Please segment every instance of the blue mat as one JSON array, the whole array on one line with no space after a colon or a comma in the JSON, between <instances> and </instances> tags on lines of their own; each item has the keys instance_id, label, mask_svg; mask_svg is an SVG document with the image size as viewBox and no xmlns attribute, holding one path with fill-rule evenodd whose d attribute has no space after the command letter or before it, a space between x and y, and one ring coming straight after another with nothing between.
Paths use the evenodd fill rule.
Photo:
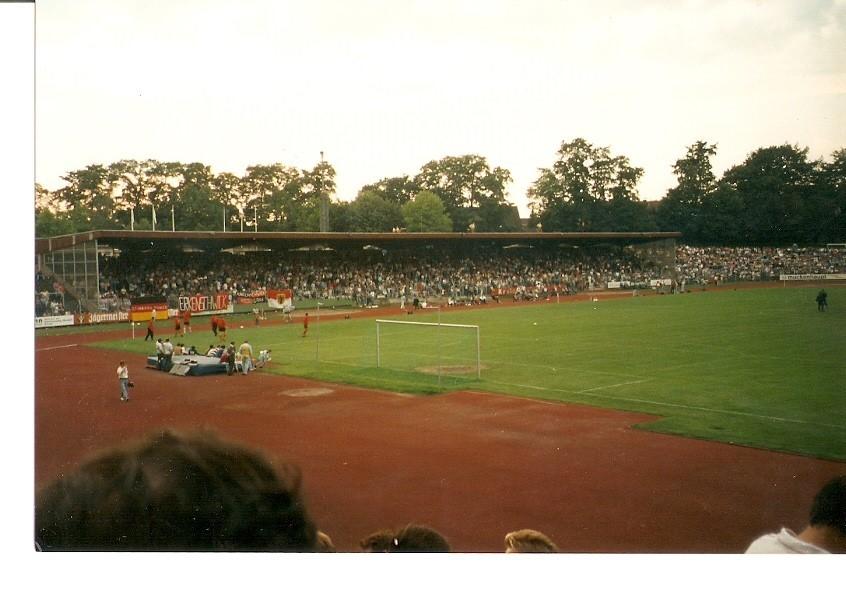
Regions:
<instances>
[{"instance_id":1,"label":"blue mat","mask_svg":"<svg viewBox=\"0 0 846 600\"><path fill-rule=\"evenodd\" d=\"M173 365L187 364L189 367L187 375L197 376L224 373L228 372L226 364L221 363L219 358L209 357L197 355L185 355L183 356L174 356L172 362ZM157 360L157 356L147 356L147 367L158 368Z\"/></svg>"}]
</instances>

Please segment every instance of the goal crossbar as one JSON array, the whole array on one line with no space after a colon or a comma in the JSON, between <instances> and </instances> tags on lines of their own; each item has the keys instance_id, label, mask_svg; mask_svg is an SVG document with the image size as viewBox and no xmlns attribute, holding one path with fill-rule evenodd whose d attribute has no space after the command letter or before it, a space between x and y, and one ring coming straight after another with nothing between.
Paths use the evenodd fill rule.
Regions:
<instances>
[{"instance_id":1,"label":"goal crossbar","mask_svg":"<svg viewBox=\"0 0 846 600\"><path fill-rule=\"evenodd\" d=\"M381 368L381 347L380 324L413 325L435 327L455 328L475 330L476 334L476 375L477 379L481 379L480 344L480 328L478 325L456 324L435 322L405 321L396 320L376 319L376 342L377 368Z\"/></svg>"}]
</instances>

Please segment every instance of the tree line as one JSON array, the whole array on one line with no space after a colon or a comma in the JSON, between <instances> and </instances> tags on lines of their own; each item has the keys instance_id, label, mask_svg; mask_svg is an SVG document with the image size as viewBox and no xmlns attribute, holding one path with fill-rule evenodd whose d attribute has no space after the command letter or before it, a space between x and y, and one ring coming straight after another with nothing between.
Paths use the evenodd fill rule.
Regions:
<instances>
[{"instance_id":1,"label":"tree line","mask_svg":"<svg viewBox=\"0 0 846 600\"><path fill-rule=\"evenodd\" d=\"M319 231L321 203L328 206L330 231L519 231L522 225L515 205L506 199L506 189L512 178L507 168L491 167L482 155L449 156L424 164L416 175L385 178L362 187L352 202L335 200L335 169L323 159L310 170L278 164L249 166L241 177L229 172L214 174L208 164L125 160L106 165L92 165L63 175L64 186L52 191L36 184L36 236L45 237L95 229L271 231ZM645 171L609 149L579 138L561 143L552 166L543 169L527 191L531 213L529 228L547 231L681 231L686 243L780 245L794 243L846 242L846 148L836 151L829 161L808 159L808 149L790 145L760 148L717 179L711 162L717 151L716 145L697 140L672 167L678 183L657 202L641 202L636 188Z\"/></svg>"}]
</instances>

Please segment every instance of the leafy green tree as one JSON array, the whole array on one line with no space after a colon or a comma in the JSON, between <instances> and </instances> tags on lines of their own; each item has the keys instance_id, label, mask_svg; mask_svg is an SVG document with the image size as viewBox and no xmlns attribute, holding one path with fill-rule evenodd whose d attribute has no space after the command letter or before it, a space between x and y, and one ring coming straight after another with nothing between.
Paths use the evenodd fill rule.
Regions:
<instances>
[{"instance_id":1,"label":"leafy green tree","mask_svg":"<svg viewBox=\"0 0 846 600\"><path fill-rule=\"evenodd\" d=\"M403 224L403 216L400 206L387 200L375 191L361 191L356 199L350 206L350 224L353 231L366 232L389 232Z\"/></svg>"},{"instance_id":2,"label":"leafy green tree","mask_svg":"<svg viewBox=\"0 0 846 600\"><path fill-rule=\"evenodd\" d=\"M726 172L722 180L739 194L745 208L744 217L745 241L750 244L779 245L808 241L809 233L803 229L803 206L812 189L818 166L807 160L808 149L789 145L782 145L758 149L750 154L743 164L733 167Z\"/></svg>"},{"instance_id":3,"label":"leafy green tree","mask_svg":"<svg viewBox=\"0 0 846 600\"><path fill-rule=\"evenodd\" d=\"M136 229L152 228L155 224L157 229L161 228L158 223L161 208L156 205L164 194L160 179L164 177L159 161L149 159L144 161L130 160L122 160L111 164L108 168L109 193L117 210L121 212L120 221L131 224L131 215L134 214ZM154 209L156 213L156 223L153 222Z\"/></svg>"},{"instance_id":4,"label":"leafy green tree","mask_svg":"<svg viewBox=\"0 0 846 600\"><path fill-rule=\"evenodd\" d=\"M700 140L688 147L685 156L674 163L673 171L678 181L677 186L669 190L659 206L657 218L659 227L664 230L682 231L687 238L697 238L697 230L703 227L700 223L702 208L709 194L716 190L717 182L713 172L711 160L716 154L716 146Z\"/></svg>"},{"instance_id":5,"label":"leafy green tree","mask_svg":"<svg viewBox=\"0 0 846 600\"><path fill-rule=\"evenodd\" d=\"M715 190L711 191L704 199L698 209L698 221L689 228L695 232L695 242L714 245L743 245L745 232L744 224L745 208L742 197L733 187L721 181Z\"/></svg>"},{"instance_id":6,"label":"leafy green tree","mask_svg":"<svg viewBox=\"0 0 846 600\"><path fill-rule=\"evenodd\" d=\"M355 231L352 222L352 202L335 201L330 204L330 218L331 230L337 232L346 232Z\"/></svg>"},{"instance_id":7,"label":"leafy green tree","mask_svg":"<svg viewBox=\"0 0 846 600\"><path fill-rule=\"evenodd\" d=\"M413 200L401 208L407 232L447 232L452 231L452 222L441 199L434 193L424 190L417 194Z\"/></svg>"},{"instance_id":8,"label":"leafy green tree","mask_svg":"<svg viewBox=\"0 0 846 600\"><path fill-rule=\"evenodd\" d=\"M527 191L532 203L534 219L539 220L546 231L596 231L610 227L612 212L626 214L623 210L612 211L608 205L615 200L618 205L628 209L624 202L638 202L637 184L643 173L642 169L631 166L626 156L612 156L608 147L596 147L582 138L577 138L570 142L562 142L552 167L542 169L539 177Z\"/></svg>"},{"instance_id":9,"label":"leafy green tree","mask_svg":"<svg viewBox=\"0 0 846 600\"><path fill-rule=\"evenodd\" d=\"M414 179L408 176L384 178L373 184L368 184L362 187L359 193L372 191L378 193L385 199L399 206L401 206L411 201L420 190L419 186Z\"/></svg>"},{"instance_id":10,"label":"leafy green tree","mask_svg":"<svg viewBox=\"0 0 846 600\"><path fill-rule=\"evenodd\" d=\"M491 168L484 157L476 155L464 155L462 156L449 156L426 163L415 178L415 183L420 189L432 192L441 198L453 223L453 231L466 231L471 223L475 224L476 231L498 231L509 212L496 209L501 206L510 206L505 197L507 184L512 180L509 170L499 167Z\"/></svg>"},{"instance_id":11,"label":"leafy green tree","mask_svg":"<svg viewBox=\"0 0 846 600\"><path fill-rule=\"evenodd\" d=\"M239 228L245 205L243 197L243 187L240 178L229 172L224 172L213 176L210 182L210 198L213 204L221 207L222 221L225 210L226 231Z\"/></svg>"},{"instance_id":12,"label":"leafy green tree","mask_svg":"<svg viewBox=\"0 0 846 600\"><path fill-rule=\"evenodd\" d=\"M818 243L833 242L843 242L846 238L846 147L833 152L831 162L821 164L816 176L816 188L806 204L803 222L803 229L808 232L809 238Z\"/></svg>"},{"instance_id":13,"label":"leafy green tree","mask_svg":"<svg viewBox=\"0 0 846 600\"><path fill-rule=\"evenodd\" d=\"M214 200L212 194L212 184L213 178L210 167L201 163L179 164L179 184L176 190L175 210L176 228L182 230L212 231L222 228L222 208Z\"/></svg>"}]
</instances>

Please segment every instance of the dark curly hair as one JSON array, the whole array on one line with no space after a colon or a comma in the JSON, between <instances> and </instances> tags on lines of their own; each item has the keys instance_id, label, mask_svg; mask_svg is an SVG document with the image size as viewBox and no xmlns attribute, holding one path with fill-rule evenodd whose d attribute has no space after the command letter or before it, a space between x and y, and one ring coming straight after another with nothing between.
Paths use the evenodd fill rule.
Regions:
<instances>
[{"instance_id":1,"label":"dark curly hair","mask_svg":"<svg viewBox=\"0 0 846 600\"><path fill-rule=\"evenodd\" d=\"M251 450L225 442L210 433L183 434L166 431L152 436L140 444L110 450L80 466L74 473L61 477L38 493L36 511L36 541L41 550L175 551L313 551L316 540L316 527L309 517L300 494L301 475L296 467L286 464L278 474L263 457Z\"/></svg>"}]
</instances>

